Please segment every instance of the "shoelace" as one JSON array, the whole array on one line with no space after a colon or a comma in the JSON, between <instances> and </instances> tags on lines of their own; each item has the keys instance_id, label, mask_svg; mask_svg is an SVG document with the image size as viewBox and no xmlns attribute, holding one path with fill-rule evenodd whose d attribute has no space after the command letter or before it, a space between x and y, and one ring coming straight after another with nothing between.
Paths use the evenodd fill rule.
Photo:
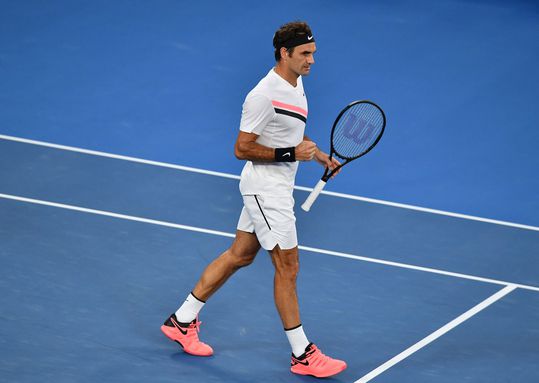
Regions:
<instances>
[{"instance_id":1,"label":"shoelace","mask_svg":"<svg viewBox=\"0 0 539 383\"><path fill-rule=\"evenodd\" d=\"M196 330L194 331L188 331L187 336L190 337L194 337L197 341L198 339L198 332L200 332L200 326L202 323L202 321L199 321L197 316L194 321L195 322L190 323L189 327L187 328L192 329Z\"/></svg>"},{"instance_id":2,"label":"shoelace","mask_svg":"<svg viewBox=\"0 0 539 383\"><path fill-rule=\"evenodd\" d=\"M322 353L319 349L312 348L314 349L310 351L306 354L306 359L309 359L309 364L310 364L314 367L322 366L328 362L331 358Z\"/></svg>"}]
</instances>

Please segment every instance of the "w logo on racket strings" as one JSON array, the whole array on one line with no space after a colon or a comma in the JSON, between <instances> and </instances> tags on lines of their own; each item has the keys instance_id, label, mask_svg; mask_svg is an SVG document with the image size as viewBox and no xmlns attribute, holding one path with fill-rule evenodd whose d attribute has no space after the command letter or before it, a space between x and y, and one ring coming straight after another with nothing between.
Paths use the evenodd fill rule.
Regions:
<instances>
[{"instance_id":1,"label":"w logo on racket strings","mask_svg":"<svg viewBox=\"0 0 539 383\"><path fill-rule=\"evenodd\" d=\"M362 145L366 142L370 140L375 130L375 126L362 119L358 119L356 115L352 114L348 114L346 121L342 124L344 125L343 136L352 140L358 145Z\"/></svg>"}]
</instances>

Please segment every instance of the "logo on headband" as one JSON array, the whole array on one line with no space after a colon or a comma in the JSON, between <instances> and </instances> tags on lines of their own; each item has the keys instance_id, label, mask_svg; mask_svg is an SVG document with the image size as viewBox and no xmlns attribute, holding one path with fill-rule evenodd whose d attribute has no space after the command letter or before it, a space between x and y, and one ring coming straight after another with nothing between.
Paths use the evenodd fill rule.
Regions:
<instances>
[{"instance_id":1,"label":"logo on headband","mask_svg":"<svg viewBox=\"0 0 539 383\"><path fill-rule=\"evenodd\" d=\"M308 35L304 33L304 34L297 35L294 37L290 39L286 40L281 43L281 46L286 48L288 49L301 45L314 42L314 36L312 35Z\"/></svg>"}]
</instances>

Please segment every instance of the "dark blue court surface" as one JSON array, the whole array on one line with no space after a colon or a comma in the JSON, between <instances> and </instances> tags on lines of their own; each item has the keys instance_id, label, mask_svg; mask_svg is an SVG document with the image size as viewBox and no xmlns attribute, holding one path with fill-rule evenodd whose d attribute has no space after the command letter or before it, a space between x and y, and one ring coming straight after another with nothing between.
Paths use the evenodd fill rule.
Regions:
<instances>
[{"instance_id":1,"label":"dark blue court surface","mask_svg":"<svg viewBox=\"0 0 539 383\"><path fill-rule=\"evenodd\" d=\"M117 0L0 1L0 133L225 172L239 174L242 164L231 155L238 128L242 103L248 91L266 74L273 64L272 36L277 27L288 20L305 19L312 25L317 43L316 64L304 82L310 106L306 133L327 151L330 127L341 107L356 99L373 99L385 109L389 123L381 145L327 186L329 190L539 226L538 172L539 118L539 6L537 1L477 0L402 1L322 0L276 2L159 0L154 2ZM299 185L312 186L320 176L319 166L306 165L298 175Z\"/></svg>"},{"instance_id":2,"label":"dark blue court surface","mask_svg":"<svg viewBox=\"0 0 539 383\"><path fill-rule=\"evenodd\" d=\"M348 369L328 382L437 383L461 382L532 383L539 381L539 154L539 107L539 7L533 1L447 0L435 2L298 1L281 4L273 2L99 1L0 2L0 382L315 382L315 378L295 376L289 372L290 348L273 302L273 266L264 251L251 266L238 272L203 308L201 339L212 345L216 354L208 359L189 356L162 335L158 327L180 305L207 264L230 245L242 204L237 178L242 164L232 154L244 95L272 65L271 36L277 26L292 19L307 19L314 29L319 50L311 77L305 81L310 107L307 133L325 148L331 123L339 109L354 98L371 98L383 106L388 116L388 130L379 146L328 184L329 190L353 195L321 195L309 214L296 209L302 268L298 283L303 325L307 334L327 354L347 360ZM510 222L501 222L379 202L371 203L355 194ZM322 171L313 164L303 164L298 175L298 185L314 185ZM116 158L108 153L166 162L159 164L133 158ZM301 204L308 193L299 187L294 193Z\"/></svg>"}]
</instances>

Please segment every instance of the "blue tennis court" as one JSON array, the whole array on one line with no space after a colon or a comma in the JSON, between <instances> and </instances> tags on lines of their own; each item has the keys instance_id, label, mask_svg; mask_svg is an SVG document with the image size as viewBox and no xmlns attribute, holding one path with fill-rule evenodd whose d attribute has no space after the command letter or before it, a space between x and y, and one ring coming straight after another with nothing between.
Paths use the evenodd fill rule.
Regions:
<instances>
[{"instance_id":1,"label":"blue tennis court","mask_svg":"<svg viewBox=\"0 0 539 383\"><path fill-rule=\"evenodd\" d=\"M330 355L346 360L349 368L329 382L536 382L539 378L539 225L537 131L539 86L539 9L534 2L464 1L436 2L291 2L287 16L273 4L161 1L151 7L143 2L3 2L0 19L0 253L0 380L8 382L304 382L316 380L289 373L290 349L273 302L273 265L262 250L252 265L239 271L203 308L201 338L216 350L211 358L191 357L160 333L160 324L179 306L206 265L231 244L242 203L237 184L242 163L233 158L232 146L236 135L243 96L272 64L271 34L279 24L294 18L308 19L319 36L318 60L307 82L312 136L322 147L337 110L353 98L371 98L383 105L388 117L388 130L378 148L331 181L309 214L296 207L301 268L298 284L302 321L309 337ZM294 195L298 206L321 175L319 167L303 163ZM346 51L346 41L371 31L364 50ZM234 44L222 37L243 38L242 54L231 54ZM362 70L355 75L340 63L361 62Z\"/></svg>"}]
</instances>

